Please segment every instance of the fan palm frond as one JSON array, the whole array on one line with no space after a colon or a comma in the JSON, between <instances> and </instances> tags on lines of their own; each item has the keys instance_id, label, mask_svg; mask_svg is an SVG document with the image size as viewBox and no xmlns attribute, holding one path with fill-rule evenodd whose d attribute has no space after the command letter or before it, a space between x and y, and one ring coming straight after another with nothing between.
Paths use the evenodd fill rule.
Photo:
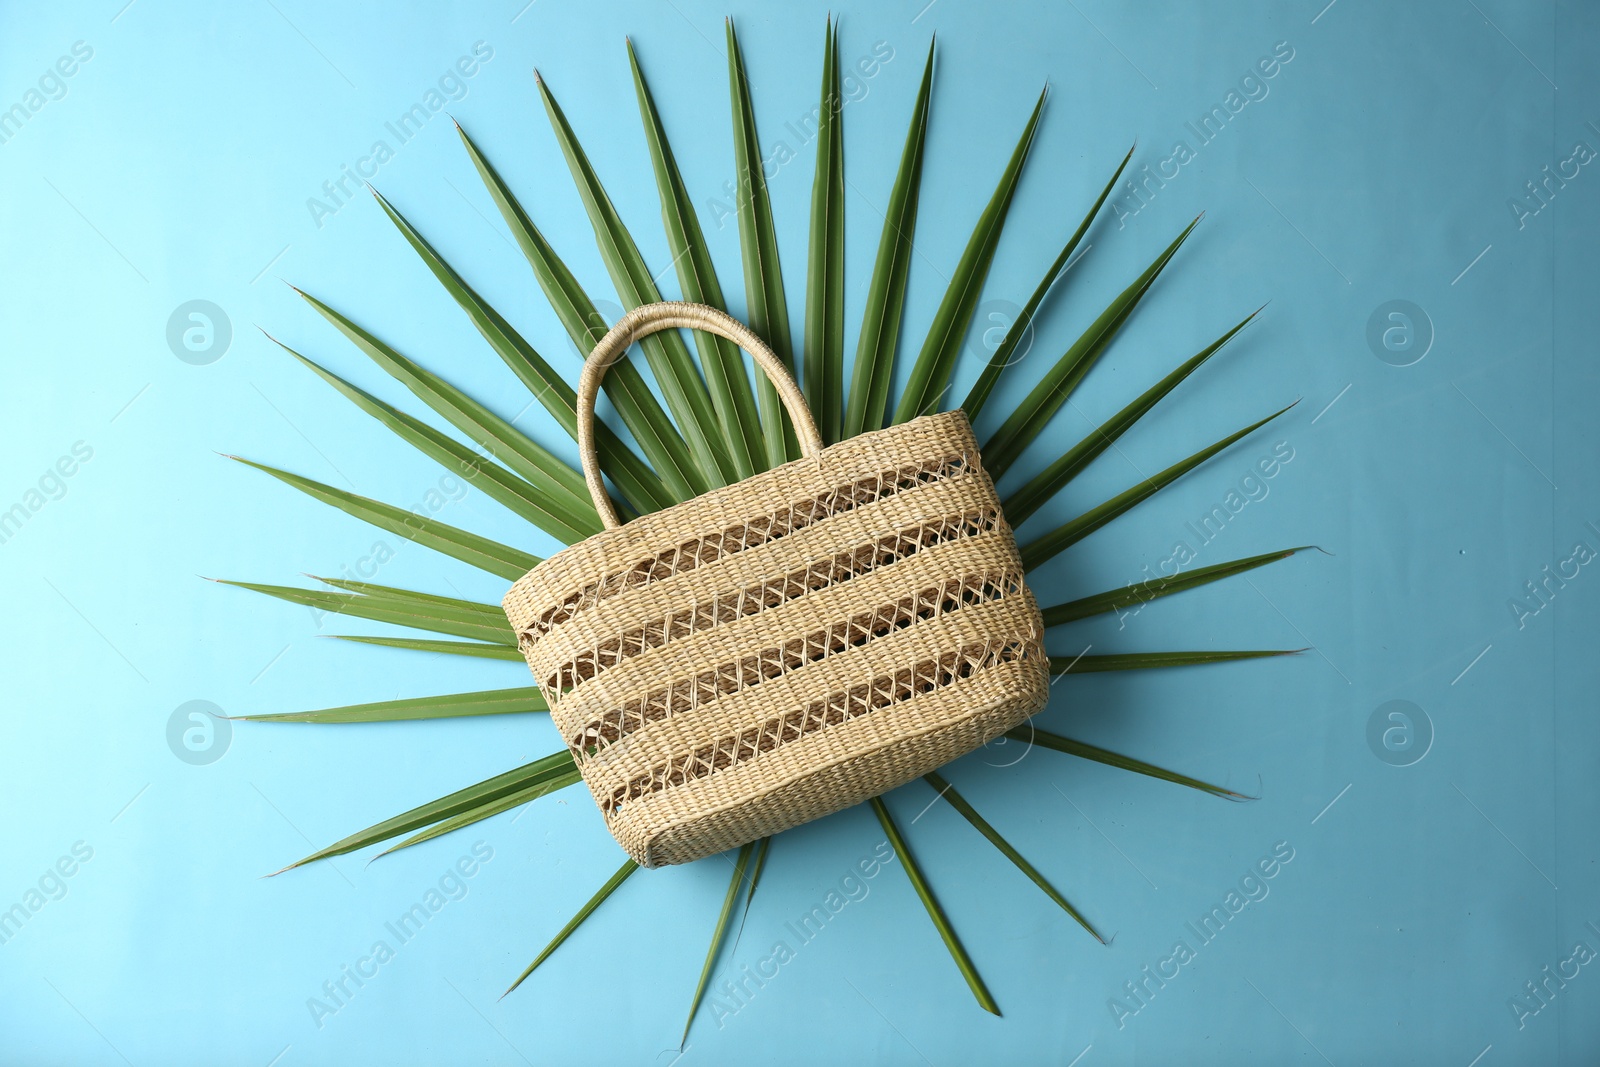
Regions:
<instances>
[{"instance_id":1,"label":"fan palm frond","mask_svg":"<svg viewBox=\"0 0 1600 1067\"><path fill-rule=\"evenodd\" d=\"M1041 132L1046 93L1041 93L968 239L898 396L893 395L932 99L933 45L929 49L883 219L853 364L845 368L843 121L836 20L825 27L799 378L827 443L948 407L951 383L1033 143ZM665 408L638 369L620 363L603 385L626 434L601 425L597 444L602 468L627 516L658 510L799 456L792 427L767 381L751 382L738 349L720 338L694 332L698 364L679 333L666 331L640 343ZM283 350L402 441L446 468L471 472L486 495L538 530L570 545L602 528L581 474L504 418L311 294L300 293L314 311L460 436L388 404L284 344ZM321 579L322 589L243 582L224 583L296 604L434 636L337 635L350 642L487 659L520 659L515 639L499 606L351 580ZM796 363L776 235L743 56L731 20L726 31L744 297L750 323L792 370ZM980 450L996 481L1040 438L1194 231L1195 219L1099 313L1004 418ZM572 755L563 750L372 825L297 861L293 867L390 842L386 855L530 802L581 780ZM576 436L575 389L388 200L375 193L375 203L496 354L563 432ZM722 307L726 299L638 55L630 40L625 50L682 298ZM505 580L515 580L540 560L515 547L251 460L240 461L348 514ZM657 282L549 86L540 76L539 96L582 202L612 286L625 309L662 299ZM458 125L463 146L572 344L586 352L608 328L589 295L479 147ZM1003 504L1013 525L1033 515L1243 330L1259 311L1229 329L1029 478ZM351 723L545 712L548 706L535 686L244 716L258 722ZM962 401L974 421L1015 364L1014 355L1069 269L1134 151L1130 149L1066 240ZM1039 567L1284 413L1285 408L1216 441L1021 547L1026 567ZM1146 580L1044 609L1046 627L1057 627L1198 588L1304 551L1294 547ZM871 805L939 936L981 1007L1000 1012L887 805L878 797ZM1131 651L1051 658L1055 674L1182 668L1288 654L1295 650ZM690 1007L687 1036L732 926L741 895L750 908L771 841L740 848ZM1027 725L1006 734L1011 739L1231 799L1247 799L1233 790ZM997 851L1099 942L1095 927L941 775L932 772L926 780ZM631 861L619 868L510 986L515 990L638 869Z\"/></svg>"}]
</instances>

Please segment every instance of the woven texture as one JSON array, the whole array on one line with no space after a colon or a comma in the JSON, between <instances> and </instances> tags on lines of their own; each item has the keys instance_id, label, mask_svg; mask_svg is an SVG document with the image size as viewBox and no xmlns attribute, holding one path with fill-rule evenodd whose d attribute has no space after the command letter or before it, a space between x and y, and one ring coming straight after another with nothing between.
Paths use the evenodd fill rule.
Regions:
<instances>
[{"instance_id":1,"label":"woven texture","mask_svg":"<svg viewBox=\"0 0 1600 1067\"><path fill-rule=\"evenodd\" d=\"M963 412L939 413L822 448L804 410L790 410L809 456L596 535L540 563L513 586L502 602L518 642L611 832L632 858L647 868L699 859L862 802L954 759L1023 721L1045 705L1049 683L1039 608L1024 582L1020 557ZM664 323L711 329L743 345L766 367L752 334L718 311L678 304L638 308L607 337L616 348ZM602 341L585 370L619 356Z\"/></svg>"}]
</instances>

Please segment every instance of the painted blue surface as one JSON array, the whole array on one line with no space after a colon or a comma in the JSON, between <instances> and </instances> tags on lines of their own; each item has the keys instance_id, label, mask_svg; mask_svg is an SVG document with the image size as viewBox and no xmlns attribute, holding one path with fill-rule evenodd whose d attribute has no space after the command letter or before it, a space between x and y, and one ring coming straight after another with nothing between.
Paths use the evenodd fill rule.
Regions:
<instances>
[{"instance_id":1,"label":"painted blue surface","mask_svg":"<svg viewBox=\"0 0 1600 1067\"><path fill-rule=\"evenodd\" d=\"M1262 302L1260 320L1021 532L1026 538L1294 398L1292 412L1040 571L1033 584L1046 604L1135 580L1187 541L1198 565L1304 543L1325 548L1207 589L1052 633L1052 651L1312 646L1289 660L1064 679L1040 724L1262 796L1240 805L1043 751L991 749L950 768L949 777L1115 941L1098 946L965 826L919 782L889 798L1006 1017L979 1012L896 865L844 882L883 838L860 808L783 836L716 987L789 945L775 978L703 1008L682 1063L1595 1063L1600 1057L1597 674L1600 514L1594 411L1600 176L1573 144L1600 150L1600 13L1587 4L1262 2L1229 6L911 2L846 9L840 59L888 55L846 95L849 350L929 35L939 33L939 59L906 330L916 345L1040 86L1052 94L985 296L982 329L1005 324L1132 140L1143 193L1120 191L979 429L987 431L1102 306L1198 212L1207 217L1121 338L1018 469L1037 466ZM23 105L0 144L1 508L25 508L1 546L0 907L24 906L0 947L0 1063L670 1063L729 870L721 860L637 876L520 991L496 997L620 859L587 798L575 790L373 865L352 856L268 880L260 876L354 829L555 748L542 718L317 728L236 725L220 760L185 763L167 740L176 709L202 699L238 715L524 683L520 665L450 660L319 639L363 629L197 578L294 582L298 573L378 572L378 581L495 601L504 583L381 534L215 454L237 452L547 553L553 546L474 490L461 492L271 346L258 327L393 399L397 391L280 283L303 286L514 417L519 389L369 200L322 189L360 168L559 367L578 363L440 110L402 143L387 126L437 89L596 296L613 296L533 85L537 65L558 96L669 296L675 291L622 42L636 42L736 314L743 312L736 224L719 205L733 170L720 17L708 4L348 5L107 0L90 5L8 5L0 41L0 106ZM770 179L795 328L801 321L813 149L789 127L815 104L825 4L735 5L765 149L795 153ZM213 363L180 360L166 338L175 309L195 299L221 307L233 336ZM809 942L788 927L841 884L853 899ZM394 956L334 1001L324 992L381 940ZM442 906L404 943L387 926L433 888ZM1189 527L1237 488L1245 499L1208 544ZM518 425L570 457L565 435L535 406ZM1191 928L1233 891L1242 905L1208 941ZM1190 128L1216 105L1228 119L1206 144ZM985 341L975 332L956 390L975 378ZM1368 319L1396 299L1422 310L1406 320Z\"/></svg>"}]
</instances>

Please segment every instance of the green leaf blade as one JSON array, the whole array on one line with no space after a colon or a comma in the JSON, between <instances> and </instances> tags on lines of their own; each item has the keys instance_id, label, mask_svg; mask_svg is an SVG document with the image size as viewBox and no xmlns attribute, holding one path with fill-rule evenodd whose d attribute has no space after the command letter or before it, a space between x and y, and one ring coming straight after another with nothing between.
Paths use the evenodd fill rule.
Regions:
<instances>
[{"instance_id":1,"label":"green leaf blade","mask_svg":"<svg viewBox=\"0 0 1600 1067\"><path fill-rule=\"evenodd\" d=\"M450 641L359 635L327 635L337 640L415 651L508 661L521 662L525 659L516 646L472 641Z\"/></svg>"},{"instance_id":2,"label":"green leaf blade","mask_svg":"<svg viewBox=\"0 0 1600 1067\"><path fill-rule=\"evenodd\" d=\"M996 1016L1002 1014L939 904L930 886L881 798L871 798L871 804L895 852L899 856L917 894L956 965L981 1007Z\"/></svg>"},{"instance_id":3,"label":"green leaf blade","mask_svg":"<svg viewBox=\"0 0 1600 1067\"><path fill-rule=\"evenodd\" d=\"M532 802L544 796L580 782L581 776L574 767L570 774L534 785L505 797L490 801L437 823L384 850L373 857L374 861L404 849L444 835Z\"/></svg>"},{"instance_id":4,"label":"green leaf blade","mask_svg":"<svg viewBox=\"0 0 1600 1067\"><path fill-rule=\"evenodd\" d=\"M380 528L501 577L515 581L541 561L538 557L449 525L285 471L236 456L225 457L264 472L320 501Z\"/></svg>"},{"instance_id":5,"label":"green leaf blade","mask_svg":"<svg viewBox=\"0 0 1600 1067\"><path fill-rule=\"evenodd\" d=\"M480 455L431 426L373 396L306 357L279 343L288 353L389 430L450 471L460 474L491 498L564 544L572 544L587 537L595 522L588 517L593 507L574 507L568 499L548 491L549 483L542 487L526 481L492 460Z\"/></svg>"},{"instance_id":6,"label":"green leaf blade","mask_svg":"<svg viewBox=\"0 0 1600 1067\"><path fill-rule=\"evenodd\" d=\"M548 712L548 705L536 686L390 700L311 711L239 716L244 721L336 724L410 721L490 715Z\"/></svg>"},{"instance_id":7,"label":"green leaf blade","mask_svg":"<svg viewBox=\"0 0 1600 1067\"><path fill-rule=\"evenodd\" d=\"M481 807L492 802L538 786L566 779L577 773L575 762L570 752L563 750L413 808L348 836L286 867L284 872L321 859L349 853Z\"/></svg>"},{"instance_id":8,"label":"green leaf blade","mask_svg":"<svg viewBox=\"0 0 1600 1067\"><path fill-rule=\"evenodd\" d=\"M680 1049L687 1041L687 1037L712 976L719 951L727 935L733 911L744 882L744 875L755 847L755 843L748 843L740 848L720 912L718 917L680 1041Z\"/></svg>"},{"instance_id":9,"label":"green leaf blade","mask_svg":"<svg viewBox=\"0 0 1600 1067\"><path fill-rule=\"evenodd\" d=\"M893 422L898 424L939 410L950 382L999 241L1020 176L1034 138L1048 91L1042 91L996 188L978 220L954 272L894 413Z\"/></svg>"},{"instance_id":10,"label":"green leaf blade","mask_svg":"<svg viewBox=\"0 0 1600 1067\"><path fill-rule=\"evenodd\" d=\"M985 466L997 481L1039 434L1100 357L1160 274L1201 220L1196 217L1137 279L1121 292L1060 358L982 448Z\"/></svg>"},{"instance_id":11,"label":"green leaf blade","mask_svg":"<svg viewBox=\"0 0 1600 1067\"><path fill-rule=\"evenodd\" d=\"M812 195L803 360L805 394L826 445L840 441L843 421L844 271L845 219L842 108L838 63L837 24L829 17L825 37L825 51L818 119L816 161Z\"/></svg>"},{"instance_id":12,"label":"green leaf blade","mask_svg":"<svg viewBox=\"0 0 1600 1067\"><path fill-rule=\"evenodd\" d=\"M375 190L370 191L385 214L503 362L516 373L534 396L571 436L576 436L576 392L511 325L470 286L421 234L388 200Z\"/></svg>"},{"instance_id":13,"label":"green leaf blade","mask_svg":"<svg viewBox=\"0 0 1600 1067\"><path fill-rule=\"evenodd\" d=\"M1093 431L1014 493L1004 503L1004 511L1012 523L1019 525L1069 483L1179 384L1208 360L1254 319L1258 311L1242 321L1200 352L1185 362Z\"/></svg>"},{"instance_id":14,"label":"green leaf blade","mask_svg":"<svg viewBox=\"0 0 1600 1067\"><path fill-rule=\"evenodd\" d=\"M663 223L684 300L726 310L724 298L702 230L630 39L626 46L661 203ZM717 335L698 330L692 331L723 438L739 479L746 478L767 467L757 404L738 346Z\"/></svg>"},{"instance_id":15,"label":"green leaf blade","mask_svg":"<svg viewBox=\"0 0 1600 1067\"><path fill-rule=\"evenodd\" d=\"M750 328L765 340L792 375L794 368L790 324L762 155L741 51L731 18L725 21L737 180L737 213ZM799 456L798 442L791 421L783 408L775 387L762 375L758 375L757 394L769 466L777 466Z\"/></svg>"},{"instance_id":16,"label":"green leaf blade","mask_svg":"<svg viewBox=\"0 0 1600 1067\"><path fill-rule=\"evenodd\" d=\"M553 454L461 390L428 371L312 295L296 289L297 293L365 354L430 407L526 481L550 497L551 508L569 516L591 534L602 528L582 475Z\"/></svg>"},{"instance_id":17,"label":"green leaf blade","mask_svg":"<svg viewBox=\"0 0 1600 1067\"><path fill-rule=\"evenodd\" d=\"M743 920L747 915L764 870L772 838L767 837L760 840L754 860L750 881L750 889L745 901L745 908L741 920L741 933L743 926Z\"/></svg>"},{"instance_id":18,"label":"green leaf blade","mask_svg":"<svg viewBox=\"0 0 1600 1067\"><path fill-rule=\"evenodd\" d=\"M842 433L844 438L884 427L903 314L919 201L920 182L929 117L935 46L931 42L896 176L892 186L868 291Z\"/></svg>"},{"instance_id":19,"label":"green leaf blade","mask_svg":"<svg viewBox=\"0 0 1600 1067\"><path fill-rule=\"evenodd\" d=\"M1130 148L1099 196L1059 254L1009 328L961 406L971 421L975 422L1004 371L1012 362L1012 358L1022 339L1029 335L1035 318L1043 301L1073 262L1074 253L1125 169L1134 150Z\"/></svg>"},{"instance_id":20,"label":"green leaf blade","mask_svg":"<svg viewBox=\"0 0 1600 1067\"><path fill-rule=\"evenodd\" d=\"M1005 737L1049 749L1198 790L1212 795L1234 800L1252 799L1245 795L1215 784L1209 783L1098 747L1074 740L1026 724L1006 732Z\"/></svg>"},{"instance_id":21,"label":"green leaf blade","mask_svg":"<svg viewBox=\"0 0 1600 1067\"><path fill-rule=\"evenodd\" d=\"M624 361L611 368L601 387L648 460L646 465L603 423L597 423L597 441L604 468L640 511L656 510L696 496L691 477L694 463L687 446L635 367ZM513 192L459 124L456 129L473 164L533 270L538 283L583 359L609 328L577 280L531 220Z\"/></svg>"},{"instance_id":22,"label":"green leaf blade","mask_svg":"<svg viewBox=\"0 0 1600 1067\"><path fill-rule=\"evenodd\" d=\"M323 612L350 616L494 644L514 643L514 636L502 613L498 622L490 617L462 612L435 604L369 596L352 592L321 590L227 580L217 580L222 584L255 592Z\"/></svg>"},{"instance_id":23,"label":"green leaf blade","mask_svg":"<svg viewBox=\"0 0 1600 1067\"><path fill-rule=\"evenodd\" d=\"M1104 939L1078 910L1060 894L1044 875L1024 857L941 776L931 771L923 777L940 795L999 851L1051 899L1098 941L1105 945Z\"/></svg>"},{"instance_id":24,"label":"green leaf blade","mask_svg":"<svg viewBox=\"0 0 1600 1067\"><path fill-rule=\"evenodd\" d=\"M1050 673L1055 674L1075 674L1193 666L1300 654L1301 649L1277 650L1174 651L1096 655L1082 655L1075 657L1050 656Z\"/></svg>"},{"instance_id":25,"label":"green leaf blade","mask_svg":"<svg viewBox=\"0 0 1600 1067\"><path fill-rule=\"evenodd\" d=\"M1291 556L1313 546L1301 546L1212 565L1192 571L1154 577L1148 580L1043 609L1044 625L1048 628L1104 613L1117 612L1130 605L1139 605L1232 576Z\"/></svg>"},{"instance_id":26,"label":"green leaf blade","mask_svg":"<svg viewBox=\"0 0 1600 1067\"><path fill-rule=\"evenodd\" d=\"M504 612L500 605L468 600L377 584L367 581L306 575L328 586L381 601L392 601L409 606L426 607L467 617L487 617L490 622L498 626L504 619Z\"/></svg>"},{"instance_id":27,"label":"green leaf blade","mask_svg":"<svg viewBox=\"0 0 1600 1067\"><path fill-rule=\"evenodd\" d=\"M600 253L625 308L661 301L660 292L638 249L550 89L536 71L536 82L541 99L589 218ZM732 460L725 451L710 395L678 331L665 331L642 338L639 343L696 462L697 489L700 493L735 480Z\"/></svg>"},{"instance_id":28,"label":"green leaf blade","mask_svg":"<svg viewBox=\"0 0 1600 1067\"><path fill-rule=\"evenodd\" d=\"M1021 547L1020 551L1025 569L1031 570L1128 511L1228 447L1291 409L1295 404L1290 405L1222 439L1136 485L1045 535Z\"/></svg>"},{"instance_id":29,"label":"green leaf blade","mask_svg":"<svg viewBox=\"0 0 1600 1067\"><path fill-rule=\"evenodd\" d=\"M521 985L545 960L549 958L592 913L613 894L628 877L641 868L630 859L623 864L565 926L557 934L539 955L502 995L502 999Z\"/></svg>"}]
</instances>

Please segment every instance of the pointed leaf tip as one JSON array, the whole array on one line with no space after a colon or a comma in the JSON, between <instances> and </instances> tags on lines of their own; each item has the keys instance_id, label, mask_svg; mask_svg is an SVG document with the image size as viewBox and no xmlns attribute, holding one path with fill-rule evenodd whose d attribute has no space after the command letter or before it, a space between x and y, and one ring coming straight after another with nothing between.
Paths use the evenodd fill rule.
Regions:
<instances>
[{"instance_id":1,"label":"pointed leaf tip","mask_svg":"<svg viewBox=\"0 0 1600 1067\"><path fill-rule=\"evenodd\" d=\"M1261 800L1261 785L1259 775L1258 776L1258 794L1253 796L1228 789L1224 789L1220 795L1222 799L1232 802L1251 802Z\"/></svg>"},{"instance_id":2,"label":"pointed leaf tip","mask_svg":"<svg viewBox=\"0 0 1600 1067\"><path fill-rule=\"evenodd\" d=\"M976 999L983 1008L998 1016L999 1009L939 904L918 864L881 797L873 797L870 801L888 840L945 946Z\"/></svg>"}]
</instances>

